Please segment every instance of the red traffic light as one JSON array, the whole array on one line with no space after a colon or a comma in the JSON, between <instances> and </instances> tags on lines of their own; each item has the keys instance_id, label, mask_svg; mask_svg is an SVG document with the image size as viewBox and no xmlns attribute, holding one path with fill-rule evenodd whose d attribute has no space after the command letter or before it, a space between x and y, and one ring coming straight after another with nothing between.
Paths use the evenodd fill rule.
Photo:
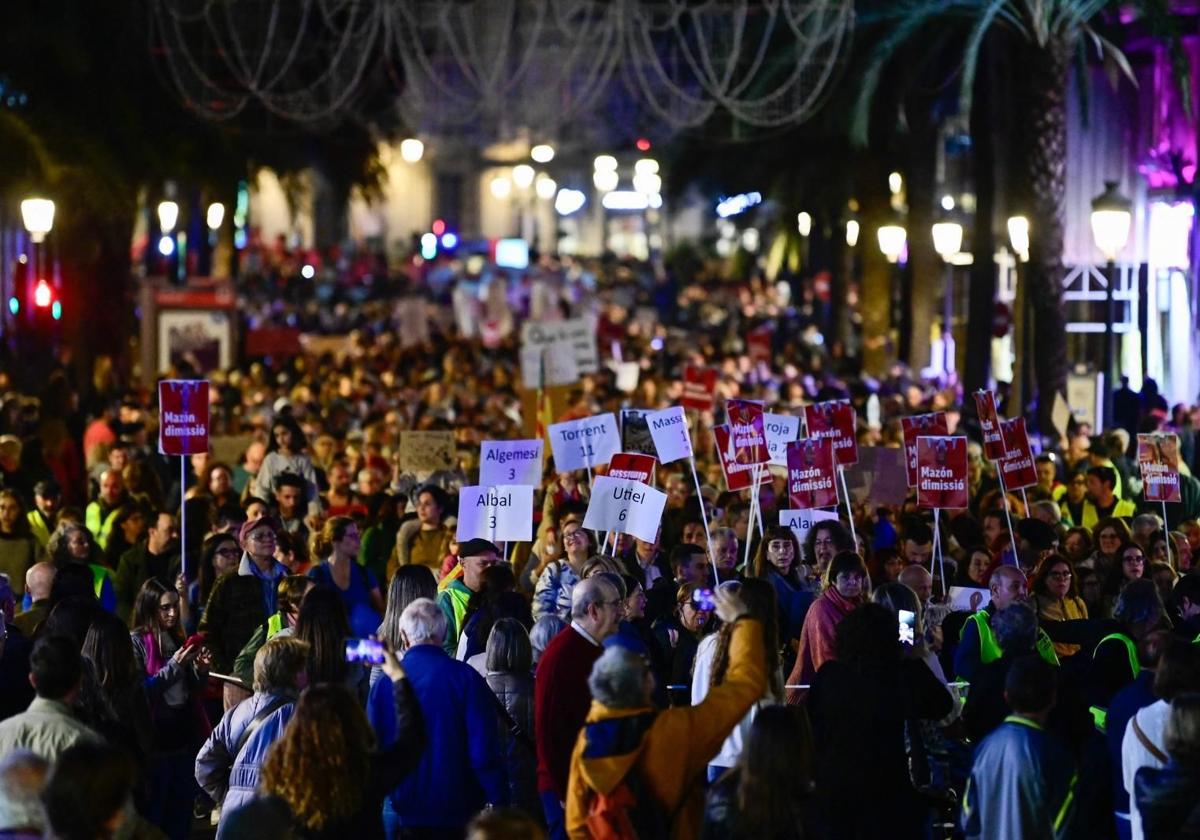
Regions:
<instances>
[{"instance_id":1,"label":"red traffic light","mask_svg":"<svg viewBox=\"0 0 1200 840\"><path fill-rule=\"evenodd\" d=\"M51 306L53 301L53 290L45 279L39 279L34 291L34 305L39 308L47 308Z\"/></svg>"}]
</instances>

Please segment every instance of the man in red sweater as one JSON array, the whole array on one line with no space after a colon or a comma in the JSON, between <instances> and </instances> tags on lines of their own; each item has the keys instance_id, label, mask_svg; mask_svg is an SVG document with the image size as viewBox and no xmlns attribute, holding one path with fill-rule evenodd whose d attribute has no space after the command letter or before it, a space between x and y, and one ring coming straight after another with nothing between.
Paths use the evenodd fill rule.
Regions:
<instances>
[{"instance_id":1,"label":"man in red sweater","mask_svg":"<svg viewBox=\"0 0 1200 840\"><path fill-rule=\"evenodd\" d=\"M535 735L538 764L538 787L550 832L550 840L566 838L564 807L572 752L578 735L584 724L591 702L587 681L593 665L603 652L602 641L615 632L622 616L620 592L614 584L603 576L584 579L572 591L572 624L556 636L545 649L537 667L535 685Z\"/></svg>"}]
</instances>

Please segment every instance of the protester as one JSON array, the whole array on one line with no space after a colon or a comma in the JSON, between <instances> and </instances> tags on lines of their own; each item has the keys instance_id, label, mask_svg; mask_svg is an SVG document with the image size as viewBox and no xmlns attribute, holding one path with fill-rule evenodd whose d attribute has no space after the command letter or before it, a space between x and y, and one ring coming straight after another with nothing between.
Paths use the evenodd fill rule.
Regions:
<instances>
[{"instance_id":1,"label":"protester","mask_svg":"<svg viewBox=\"0 0 1200 840\"><path fill-rule=\"evenodd\" d=\"M555 614L565 620L570 617L573 589L582 577L583 567L590 555L590 537L582 526L582 517L567 516L561 523L560 530L563 552L559 558L550 562L538 578L533 598L532 614L535 621L546 615Z\"/></svg>"},{"instance_id":2,"label":"protester","mask_svg":"<svg viewBox=\"0 0 1200 840\"><path fill-rule=\"evenodd\" d=\"M39 797L51 764L31 751L17 749L0 760L0 836L14 840L33 840L44 836L45 816Z\"/></svg>"},{"instance_id":3,"label":"protester","mask_svg":"<svg viewBox=\"0 0 1200 840\"><path fill-rule=\"evenodd\" d=\"M37 640L31 653L29 679L37 694L26 711L0 722L0 759L16 750L28 750L51 762L55 761L64 751L84 740L98 740L99 736L76 717L72 709L80 691L83 674L83 667L78 645L66 637L51 635Z\"/></svg>"},{"instance_id":4,"label":"protester","mask_svg":"<svg viewBox=\"0 0 1200 840\"><path fill-rule=\"evenodd\" d=\"M254 682L254 664L256 655L266 642L274 638L294 636L299 619L301 605L306 594L317 584L308 576L290 575L279 579L277 590L277 610L264 624L259 626L235 659L232 674L249 686Z\"/></svg>"},{"instance_id":5,"label":"protester","mask_svg":"<svg viewBox=\"0 0 1200 840\"><path fill-rule=\"evenodd\" d=\"M615 632L620 619L620 592L604 576L585 579L572 588L571 624L555 636L546 647L537 664L535 687L535 737L538 766L538 790L551 840L566 837L565 808L571 753L588 713L589 696L586 690L593 665L603 652L603 641Z\"/></svg>"},{"instance_id":6,"label":"protester","mask_svg":"<svg viewBox=\"0 0 1200 840\"><path fill-rule=\"evenodd\" d=\"M334 516L326 520L319 534L313 539L312 554L320 563L308 572L308 576L318 583L331 587L341 596L347 613L352 634L358 637L366 637L374 634L379 625L385 606L379 585L372 573L357 562L360 545L358 524L350 517Z\"/></svg>"},{"instance_id":7,"label":"protester","mask_svg":"<svg viewBox=\"0 0 1200 840\"><path fill-rule=\"evenodd\" d=\"M699 706L655 711L652 704L653 680L643 660L619 647L609 649L593 665L587 682L594 699L570 758L569 787L565 801L566 834L573 838L594 836L609 828L622 809L622 789L636 789L646 799L644 836L687 838L698 837L703 807L702 787L694 782L737 722L766 688L761 624L747 617L745 606L737 594L721 588L715 594L717 612L723 622L736 627L730 638L729 669L722 684L714 686ZM589 827L599 818L604 826ZM606 820L606 808L613 812Z\"/></svg>"},{"instance_id":8,"label":"protester","mask_svg":"<svg viewBox=\"0 0 1200 840\"><path fill-rule=\"evenodd\" d=\"M41 549L32 534L20 499L16 493L10 490L0 490L0 574L6 575L15 595L19 598L24 594L25 581L27 570L37 562L41 553Z\"/></svg>"},{"instance_id":9,"label":"protester","mask_svg":"<svg viewBox=\"0 0 1200 840\"><path fill-rule=\"evenodd\" d=\"M1004 696L1013 713L979 745L966 791L963 809L962 830L967 838L1061 837L1070 823L1076 774L1073 760L1065 746L1045 730L1046 721L1055 703L1055 669L1037 655L1027 655L1014 660L1004 684Z\"/></svg>"},{"instance_id":10,"label":"protester","mask_svg":"<svg viewBox=\"0 0 1200 840\"><path fill-rule=\"evenodd\" d=\"M296 699L307 683L306 667L309 651L308 643L295 638L277 637L264 644L255 655L253 665L253 695L230 710L216 726L196 755L194 773L196 781L220 810L221 834L229 814L255 798L263 762L271 745L280 737L293 712Z\"/></svg>"},{"instance_id":11,"label":"protester","mask_svg":"<svg viewBox=\"0 0 1200 840\"><path fill-rule=\"evenodd\" d=\"M276 418L271 428L267 451L255 476L252 493L259 498L268 499L273 497L278 487L277 478L288 473L302 480L300 487L303 496L301 501L307 501L311 513L317 513L318 496L317 477L310 457L307 453L307 439L299 425L289 414L280 414Z\"/></svg>"},{"instance_id":12,"label":"protester","mask_svg":"<svg viewBox=\"0 0 1200 840\"><path fill-rule=\"evenodd\" d=\"M781 643L790 644L799 640L806 616L814 600L814 596L804 584L798 571L800 564L800 545L791 529L773 526L767 529L754 562L753 571L754 576L769 581L776 591Z\"/></svg>"},{"instance_id":13,"label":"protester","mask_svg":"<svg viewBox=\"0 0 1200 840\"><path fill-rule=\"evenodd\" d=\"M14 617L13 624L28 638L32 638L48 614L50 607L50 597L57 568L51 563L43 561L35 564L25 572L25 591L29 600L29 607Z\"/></svg>"},{"instance_id":14,"label":"protester","mask_svg":"<svg viewBox=\"0 0 1200 840\"><path fill-rule=\"evenodd\" d=\"M41 792L41 799L51 836L65 838L99 838L125 836L132 837L147 836L147 829L133 810L131 800L136 774L131 760L120 749L100 742L85 740L65 750L54 763Z\"/></svg>"},{"instance_id":15,"label":"protester","mask_svg":"<svg viewBox=\"0 0 1200 840\"><path fill-rule=\"evenodd\" d=\"M50 539L47 546L48 557L60 574L69 564L88 569L93 595L103 608L115 613L117 602L112 574L102 563L102 553L88 529L75 522L62 521Z\"/></svg>"},{"instance_id":16,"label":"protester","mask_svg":"<svg viewBox=\"0 0 1200 840\"><path fill-rule=\"evenodd\" d=\"M659 656L664 665L664 676L671 686L690 687L694 661L700 641L712 631L712 590L698 583L686 582L678 586L674 610L671 614L658 619L651 628Z\"/></svg>"},{"instance_id":17,"label":"protester","mask_svg":"<svg viewBox=\"0 0 1200 840\"><path fill-rule=\"evenodd\" d=\"M185 641L179 614L180 595L151 577L139 589L131 620L134 654L150 706L152 741L147 778L150 784L143 815L173 839L187 837L190 828L191 806L195 791L192 768L196 748L208 734L208 721L200 703L200 693L214 656L203 642Z\"/></svg>"},{"instance_id":18,"label":"protester","mask_svg":"<svg viewBox=\"0 0 1200 840\"><path fill-rule=\"evenodd\" d=\"M865 588L869 580L866 567L859 555L851 551L841 551L832 558L826 569L824 590L808 611L804 623L794 664L786 681L789 686L809 685L823 664L833 658L836 628L845 617L865 602ZM794 704L803 696L802 689L788 689L788 701Z\"/></svg>"},{"instance_id":19,"label":"protester","mask_svg":"<svg viewBox=\"0 0 1200 840\"><path fill-rule=\"evenodd\" d=\"M501 740L511 805L540 820L542 811L537 791L537 760L534 740L535 710L532 651L526 629L513 618L499 618L491 628L487 641L484 669L486 682L499 702Z\"/></svg>"},{"instance_id":20,"label":"protester","mask_svg":"<svg viewBox=\"0 0 1200 840\"><path fill-rule=\"evenodd\" d=\"M767 706L756 715L735 765L717 780L708 792L701 840L750 840L763 837L794 840L812 836L810 810L814 779L811 731L804 710L783 706Z\"/></svg>"},{"instance_id":21,"label":"protester","mask_svg":"<svg viewBox=\"0 0 1200 840\"><path fill-rule=\"evenodd\" d=\"M1035 599L1039 618L1045 621L1072 621L1088 619L1088 607L1079 596L1072 563L1064 555L1050 554L1043 559L1034 574L1030 587ZM1074 655L1080 651L1080 645L1063 642L1054 642L1054 650L1060 660Z\"/></svg>"},{"instance_id":22,"label":"protester","mask_svg":"<svg viewBox=\"0 0 1200 840\"><path fill-rule=\"evenodd\" d=\"M117 614L127 621L132 613L135 598L143 583L150 578L155 578L165 585L173 587L180 570L180 560L177 550L178 533L175 518L170 512L160 511L145 532L145 539L138 542L120 555L114 577L117 600Z\"/></svg>"},{"instance_id":23,"label":"protester","mask_svg":"<svg viewBox=\"0 0 1200 840\"><path fill-rule=\"evenodd\" d=\"M481 539L471 539L459 545L459 564L462 569L462 576L451 581L437 594L437 603L446 615L448 628L445 643L448 654L455 655L467 618L470 602L475 600L475 612L480 608L483 598L498 596L501 589L498 576L494 594L491 586L487 586L488 592L484 594L486 571L500 562L501 551L491 542ZM515 585L511 571L505 567L504 586L510 591ZM469 655L474 655L479 650L472 650Z\"/></svg>"},{"instance_id":24,"label":"protester","mask_svg":"<svg viewBox=\"0 0 1200 840\"><path fill-rule=\"evenodd\" d=\"M472 667L450 658L443 649L447 628L445 615L432 600L421 598L407 605L400 619L399 630L404 649L403 672L412 689L431 748L423 752L414 768L391 790L383 804L383 821L388 837L404 836L405 832L441 836L462 832L471 817L486 805L508 805L509 788L506 780L494 699L484 679ZM371 688L366 712L380 749L392 748L404 735L403 720L398 727L394 680L385 672Z\"/></svg>"},{"instance_id":25,"label":"protester","mask_svg":"<svg viewBox=\"0 0 1200 840\"><path fill-rule=\"evenodd\" d=\"M397 534L395 546L395 562L389 559L388 570L389 577L398 565L422 565L428 567L435 575L440 577L441 564L448 553L453 534L444 521L448 513L445 492L439 487L428 485L416 490L414 497L417 517L402 524Z\"/></svg>"},{"instance_id":26,"label":"protester","mask_svg":"<svg viewBox=\"0 0 1200 840\"><path fill-rule=\"evenodd\" d=\"M1136 802L1145 836L1149 838L1188 836L1200 822L1200 712L1200 694L1179 695L1172 701L1170 714L1165 731L1164 746L1170 762L1165 768L1144 767L1138 770L1135 779Z\"/></svg>"}]
</instances>

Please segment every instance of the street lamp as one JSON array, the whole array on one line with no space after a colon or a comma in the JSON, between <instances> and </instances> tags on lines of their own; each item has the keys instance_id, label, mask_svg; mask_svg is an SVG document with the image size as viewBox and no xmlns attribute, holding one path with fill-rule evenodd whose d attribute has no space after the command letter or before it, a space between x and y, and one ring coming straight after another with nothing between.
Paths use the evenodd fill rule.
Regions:
<instances>
[{"instance_id":1,"label":"street lamp","mask_svg":"<svg viewBox=\"0 0 1200 840\"><path fill-rule=\"evenodd\" d=\"M178 204L173 201L162 201L157 208L157 214L160 225L160 229L163 235L167 235L173 232L178 220L179 208Z\"/></svg>"},{"instance_id":2,"label":"street lamp","mask_svg":"<svg viewBox=\"0 0 1200 840\"><path fill-rule=\"evenodd\" d=\"M526 190L533 184L535 177L535 170L530 166L526 164L519 164L512 169L512 180L517 189Z\"/></svg>"},{"instance_id":3,"label":"street lamp","mask_svg":"<svg viewBox=\"0 0 1200 840\"><path fill-rule=\"evenodd\" d=\"M547 200L554 198L557 192L557 184L552 178L544 174L540 174L535 181L535 192L540 199Z\"/></svg>"},{"instance_id":4,"label":"street lamp","mask_svg":"<svg viewBox=\"0 0 1200 840\"><path fill-rule=\"evenodd\" d=\"M22 201L20 206L23 223L31 238L34 243L41 243L52 229L54 220L55 206L54 201L43 198L30 198Z\"/></svg>"},{"instance_id":5,"label":"street lamp","mask_svg":"<svg viewBox=\"0 0 1200 840\"><path fill-rule=\"evenodd\" d=\"M948 375L954 368L954 359L951 348L953 313L953 270L952 258L961 251L963 236L963 226L956 221L943 221L932 224L932 237L935 250L945 263L945 282L943 300L942 331L943 371Z\"/></svg>"},{"instance_id":6,"label":"street lamp","mask_svg":"<svg viewBox=\"0 0 1200 840\"><path fill-rule=\"evenodd\" d=\"M906 231L903 226L896 224L888 224L880 227L877 232L877 236L880 249L889 263L894 264L898 262L906 243Z\"/></svg>"},{"instance_id":7,"label":"street lamp","mask_svg":"<svg viewBox=\"0 0 1200 840\"><path fill-rule=\"evenodd\" d=\"M810 235L812 226L812 216L806 211L800 211L797 216L797 228L800 235L806 238Z\"/></svg>"},{"instance_id":8,"label":"street lamp","mask_svg":"<svg viewBox=\"0 0 1200 840\"><path fill-rule=\"evenodd\" d=\"M213 202L208 206L206 214L206 223L209 230L214 232L220 229L224 219L225 212L225 208L223 204L219 202Z\"/></svg>"},{"instance_id":9,"label":"street lamp","mask_svg":"<svg viewBox=\"0 0 1200 840\"><path fill-rule=\"evenodd\" d=\"M1007 221L1007 228L1011 247L1022 262L1027 262L1029 258L1030 236L1029 219L1024 216L1019 215L1010 217Z\"/></svg>"},{"instance_id":10,"label":"street lamp","mask_svg":"<svg viewBox=\"0 0 1200 840\"><path fill-rule=\"evenodd\" d=\"M849 248L853 248L857 246L860 234L860 223L855 219L849 219L846 223L845 241Z\"/></svg>"},{"instance_id":11,"label":"street lamp","mask_svg":"<svg viewBox=\"0 0 1200 840\"><path fill-rule=\"evenodd\" d=\"M424 152L424 144L421 140L414 138L407 138L400 143L400 153L403 160L410 164L414 164L418 162L422 159Z\"/></svg>"},{"instance_id":12,"label":"street lamp","mask_svg":"<svg viewBox=\"0 0 1200 840\"><path fill-rule=\"evenodd\" d=\"M1105 256L1107 293L1106 306L1106 336L1104 352L1104 423L1111 422L1113 404L1114 364L1116 353L1115 318L1116 313L1115 292L1116 278L1116 258L1128 242L1132 218L1132 201L1118 192L1116 181L1105 181L1105 191L1092 200L1091 224L1093 236L1097 249Z\"/></svg>"},{"instance_id":13,"label":"street lamp","mask_svg":"<svg viewBox=\"0 0 1200 840\"><path fill-rule=\"evenodd\" d=\"M548 144L539 144L532 147L530 151L530 155L531 159L538 163L547 163L554 159L555 153L554 148Z\"/></svg>"}]
</instances>

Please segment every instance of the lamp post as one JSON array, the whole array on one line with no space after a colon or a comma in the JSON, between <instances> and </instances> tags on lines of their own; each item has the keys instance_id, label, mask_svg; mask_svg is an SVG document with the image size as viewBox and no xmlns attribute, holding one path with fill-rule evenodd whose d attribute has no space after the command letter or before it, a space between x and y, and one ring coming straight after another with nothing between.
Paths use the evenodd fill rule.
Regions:
<instances>
[{"instance_id":1,"label":"lamp post","mask_svg":"<svg viewBox=\"0 0 1200 840\"><path fill-rule=\"evenodd\" d=\"M30 251L30 263L25 290L13 290L14 296L25 299L22 305L27 307L30 319L35 315L36 306L28 306L32 299L30 291L38 288L39 282L43 280L41 274L44 270L45 239L53 227L55 212L55 203L50 199L34 197L22 201L20 206L23 224L30 236L32 243Z\"/></svg>"},{"instance_id":2,"label":"lamp post","mask_svg":"<svg viewBox=\"0 0 1200 840\"><path fill-rule=\"evenodd\" d=\"M1028 349L1030 332L1028 317L1028 296L1023 285L1025 278L1021 265L1029 260L1030 236L1029 219L1021 214L1007 218L1007 229L1011 248L1016 255L1016 281L1013 318L1013 327L1015 348L1013 354L1015 360L1013 382L1016 398L1012 402L1021 408L1027 403L1031 390L1032 359Z\"/></svg>"},{"instance_id":3,"label":"lamp post","mask_svg":"<svg viewBox=\"0 0 1200 840\"><path fill-rule=\"evenodd\" d=\"M954 221L943 221L932 224L932 236L934 248L945 264L945 283L944 287L942 329L943 370L947 377L954 368L954 360L952 348L953 290L953 266L950 260L961 251L963 235L962 225Z\"/></svg>"},{"instance_id":4,"label":"lamp post","mask_svg":"<svg viewBox=\"0 0 1200 840\"><path fill-rule=\"evenodd\" d=\"M1132 218L1132 201L1119 192L1115 181L1106 181L1104 191L1092 201L1091 224L1094 242L1106 261L1106 279L1107 283L1104 360L1104 424L1111 423L1113 403L1114 367L1116 356L1115 324L1116 314L1115 287L1117 278L1116 259L1128 242Z\"/></svg>"},{"instance_id":5,"label":"lamp post","mask_svg":"<svg viewBox=\"0 0 1200 840\"><path fill-rule=\"evenodd\" d=\"M902 348L905 343L906 327L900 306L903 298L903 277L898 275L896 267L905 248L907 237L906 229L898 223L889 223L877 229L877 239L879 247L889 265L889 290L888 319L891 327L899 337L899 344Z\"/></svg>"}]
</instances>

